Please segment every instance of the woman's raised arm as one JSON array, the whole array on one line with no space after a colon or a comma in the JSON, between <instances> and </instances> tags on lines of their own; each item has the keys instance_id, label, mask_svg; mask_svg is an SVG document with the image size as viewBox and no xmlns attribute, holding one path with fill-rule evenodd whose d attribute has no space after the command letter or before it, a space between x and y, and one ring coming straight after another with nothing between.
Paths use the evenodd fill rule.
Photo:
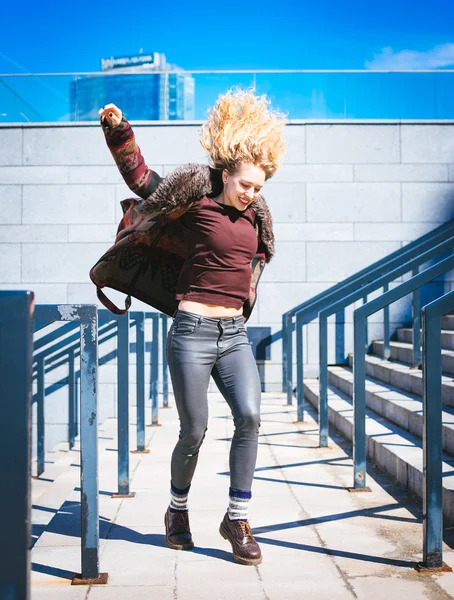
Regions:
<instances>
[{"instance_id":1,"label":"woman's raised arm","mask_svg":"<svg viewBox=\"0 0 454 600\"><path fill-rule=\"evenodd\" d=\"M113 104L108 104L102 108L98 112L108 147L111 152L114 159L125 182L132 191L142 198L146 198L155 191L162 179L158 174L150 169L145 163L139 147L136 143L134 134L130 125L123 115L121 110Z\"/></svg>"}]
</instances>

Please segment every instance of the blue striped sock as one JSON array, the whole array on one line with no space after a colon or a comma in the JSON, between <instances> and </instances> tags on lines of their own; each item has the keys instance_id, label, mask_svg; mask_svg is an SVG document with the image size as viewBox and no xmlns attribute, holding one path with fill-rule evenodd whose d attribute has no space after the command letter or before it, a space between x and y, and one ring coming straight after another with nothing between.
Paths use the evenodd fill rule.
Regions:
<instances>
[{"instance_id":1,"label":"blue striped sock","mask_svg":"<svg viewBox=\"0 0 454 600\"><path fill-rule=\"evenodd\" d=\"M229 488L229 497L228 516L230 520L237 520L248 521L248 512L249 502L252 496L251 491L240 490L233 488Z\"/></svg>"},{"instance_id":2,"label":"blue striped sock","mask_svg":"<svg viewBox=\"0 0 454 600\"><path fill-rule=\"evenodd\" d=\"M180 512L188 510L188 495L190 488L190 486L184 489L177 489L171 482L171 488L170 492L171 494L170 505L169 507L171 512Z\"/></svg>"}]
</instances>

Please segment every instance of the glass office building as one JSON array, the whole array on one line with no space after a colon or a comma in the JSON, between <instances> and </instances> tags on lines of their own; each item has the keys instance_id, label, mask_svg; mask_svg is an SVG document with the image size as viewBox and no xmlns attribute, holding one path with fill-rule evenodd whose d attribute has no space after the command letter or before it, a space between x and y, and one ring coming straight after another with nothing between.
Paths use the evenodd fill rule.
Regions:
<instances>
[{"instance_id":1,"label":"glass office building","mask_svg":"<svg viewBox=\"0 0 454 600\"><path fill-rule=\"evenodd\" d=\"M153 54L114 58L102 59L102 69L106 74L80 77L70 83L70 105L71 121L89 121L98 120L98 109L108 103L113 103L120 107L128 120L194 120L194 105L195 83L193 77L178 72L178 67L167 65L164 54L153 53ZM156 73L156 71L167 71L164 73Z\"/></svg>"}]
</instances>

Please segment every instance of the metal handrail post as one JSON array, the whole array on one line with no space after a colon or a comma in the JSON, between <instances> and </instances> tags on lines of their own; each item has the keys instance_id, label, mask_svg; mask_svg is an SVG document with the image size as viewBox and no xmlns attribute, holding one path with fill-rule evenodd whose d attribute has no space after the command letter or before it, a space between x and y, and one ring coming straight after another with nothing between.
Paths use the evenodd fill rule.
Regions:
<instances>
[{"instance_id":1,"label":"metal handrail post","mask_svg":"<svg viewBox=\"0 0 454 600\"><path fill-rule=\"evenodd\" d=\"M137 451L144 452L145 450L145 317L144 313L141 313L136 320L136 363L137 385L136 395L137 403Z\"/></svg>"},{"instance_id":2,"label":"metal handrail post","mask_svg":"<svg viewBox=\"0 0 454 600\"><path fill-rule=\"evenodd\" d=\"M68 436L69 448L72 449L75 443L75 421L76 417L75 412L75 367L74 369L75 355L74 350L69 350L68 355Z\"/></svg>"},{"instance_id":3,"label":"metal handrail post","mask_svg":"<svg viewBox=\"0 0 454 600\"><path fill-rule=\"evenodd\" d=\"M354 332L353 393L354 433L353 453L354 479L353 490L371 491L366 484L366 410L365 391L366 369L366 329L367 315L365 315L358 309L354 311ZM366 303L361 308L367 307Z\"/></svg>"},{"instance_id":4,"label":"metal handrail post","mask_svg":"<svg viewBox=\"0 0 454 600\"><path fill-rule=\"evenodd\" d=\"M145 448L145 312L135 312L130 315L135 320L136 330L136 402L137 416L136 420L137 426L136 435L137 441L136 440L137 447L132 453L149 453L150 451Z\"/></svg>"},{"instance_id":5,"label":"metal handrail post","mask_svg":"<svg viewBox=\"0 0 454 600\"><path fill-rule=\"evenodd\" d=\"M37 416L37 475L38 477L45 471L45 418L44 414L45 408L45 367L44 358L40 357L37 362L36 366L37 374L37 392L36 396Z\"/></svg>"},{"instance_id":6,"label":"metal handrail post","mask_svg":"<svg viewBox=\"0 0 454 600\"><path fill-rule=\"evenodd\" d=\"M390 341L390 316L389 305L383 309L383 333L384 339L383 344L383 356L384 360L389 360L391 356ZM389 284L385 284L383 287L383 293L389 292Z\"/></svg>"},{"instance_id":7,"label":"metal handrail post","mask_svg":"<svg viewBox=\"0 0 454 600\"><path fill-rule=\"evenodd\" d=\"M454 309L454 291L427 305L422 309L423 350L423 474L424 478L423 491L423 562L417 566L418 570L452 571L443 561L443 516L442 453L442 376L441 353L441 340L442 316Z\"/></svg>"},{"instance_id":8,"label":"metal handrail post","mask_svg":"<svg viewBox=\"0 0 454 600\"><path fill-rule=\"evenodd\" d=\"M319 381L319 447L328 447L328 432L329 428L328 417L328 343L319 343L319 360L320 364ZM319 330L320 340L327 340L327 330L328 328L327 317L320 315L319 320Z\"/></svg>"},{"instance_id":9,"label":"metal handrail post","mask_svg":"<svg viewBox=\"0 0 454 600\"><path fill-rule=\"evenodd\" d=\"M367 353L368 349L368 321L366 318L365 323L365 327L364 344L365 350ZM368 300L368 298L366 294L363 298L363 305L367 304Z\"/></svg>"},{"instance_id":10,"label":"metal handrail post","mask_svg":"<svg viewBox=\"0 0 454 600\"><path fill-rule=\"evenodd\" d=\"M282 314L282 326L281 324L282 332L282 392L286 394L287 388L287 375L288 371L287 356L287 313Z\"/></svg>"},{"instance_id":11,"label":"metal handrail post","mask_svg":"<svg viewBox=\"0 0 454 600\"><path fill-rule=\"evenodd\" d=\"M345 356L345 308L335 314L335 359L337 364L341 364L344 360Z\"/></svg>"},{"instance_id":12,"label":"metal handrail post","mask_svg":"<svg viewBox=\"0 0 454 600\"><path fill-rule=\"evenodd\" d=\"M98 318L96 306L85 305L79 309L81 321L80 330L80 442L81 468L81 525L82 535L81 560L82 564L81 577L87 584L89 581L107 583L107 574L99 573L99 507L98 500L99 488L98 475L99 469L98 456Z\"/></svg>"},{"instance_id":13,"label":"metal handrail post","mask_svg":"<svg viewBox=\"0 0 454 600\"><path fill-rule=\"evenodd\" d=\"M166 349L167 347L168 323L168 316L165 314L161 314L162 324L162 378L163 400L163 408L169 408L168 395L168 369Z\"/></svg>"},{"instance_id":14,"label":"metal handrail post","mask_svg":"<svg viewBox=\"0 0 454 600\"><path fill-rule=\"evenodd\" d=\"M413 292L412 303L412 342L413 346L412 365L414 368L418 368L421 364L421 336L420 332L421 322L421 308L420 289L418 289ZM419 267L412 270L412 276L419 274Z\"/></svg>"},{"instance_id":15,"label":"metal handrail post","mask_svg":"<svg viewBox=\"0 0 454 600\"><path fill-rule=\"evenodd\" d=\"M118 468L118 489L117 493L112 495L112 498L130 498L136 495L130 492L129 446L129 326L129 313L117 317L117 329L118 333L117 344L117 410Z\"/></svg>"},{"instance_id":16,"label":"metal handrail post","mask_svg":"<svg viewBox=\"0 0 454 600\"><path fill-rule=\"evenodd\" d=\"M74 406L75 412L74 431L74 435L76 438L79 434L79 416L80 394L80 370L75 377L75 385Z\"/></svg>"},{"instance_id":17,"label":"metal handrail post","mask_svg":"<svg viewBox=\"0 0 454 600\"><path fill-rule=\"evenodd\" d=\"M96 305L36 305L35 310L35 330L57 321L80 321L80 453L81 521L81 574L73 578L72 583L86 585L107 583L107 573L99 573L99 510L98 499L99 495L98 476L98 370L98 310Z\"/></svg>"},{"instance_id":18,"label":"metal handrail post","mask_svg":"<svg viewBox=\"0 0 454 600\"><path fill-rule=\"evenodd\" d=\"M286 383L287 401L287 405L292 406L293 390L293 334L293 317L287 313L285 316L285 358L283 362L286 364ZM283 342L284 340L284 328L283 330Z\"/></svg>"},{"instance_id":19,"label":"metal handrail post","mask_svg":"<svg viewBox=\"0 0 454 600\"><path fill-rule=\"evenodd\" d=\"M30 551L31 529L31 459L32 373L34 299L33 293L26 291L1 291L0 296L0 379L2 383L2 402L0 402L0 478L4 485L3 492L0 496L0 512L3 516L2 525L2 558L0 562L0 588L3 598L11 598L15 600L30 600L30 580L31 562Z\"/></svg>"},{"instance_id":20,"label":"metal handrail post","mask_svg":"<svg viewBox=\"0 0 454 600\"><path fill-rule=\"evenodd\" d=\"M151 408L152 412L151 419L151 426L158 426L159 422L158 415L159 411L158 402L158 389L159 367L159 313L149 313L151 316L153 325L152 330L151 363L150 370L151 368L150 386Z\"/></svg>"},{"instance_id":21,"label":"metal handrail post","mask_svg":"<svg viewBox=\"0 0 454 600\"><path fill-rule=\"evenodd\" d=\"M429 568L440 567L442 563L443 525L442 506L442 381L441 358L441 315L425 306L422 313L423 323L424 349L423 412L424 418L423 441L423 470L424 474L423 499L423 533L424 537L423 552L423 564Z\"/></svg>"},{"instance_id":22,"label":"metal handrail post","mask_svg":"<svg viewBox=\"0 0 454 600\"><path fill-rule=\"evenodd\" d=\"M296 317L296 339L297 361L297 381L303 381L304 373L304 361L303 338L303 327L298 316ZM303 385L297 385L297 422L304 422L304 412L305 408L304 391Z\"/></svg>"}]
</instances>

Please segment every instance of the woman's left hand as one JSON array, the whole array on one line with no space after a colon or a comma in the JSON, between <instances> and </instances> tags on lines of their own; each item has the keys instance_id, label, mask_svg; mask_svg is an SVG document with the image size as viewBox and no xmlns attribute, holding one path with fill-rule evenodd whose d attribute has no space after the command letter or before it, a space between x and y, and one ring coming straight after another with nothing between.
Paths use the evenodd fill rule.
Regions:
<instances>
[{"instance_id":1,"label":"woman's left hand","mask_svg":"<svg viewBox=\"0 0 454 600\"><path fill-rule=\"evenodd\" d=\"M98 112L98 113L102 123L105 119L111 127L119 125L122 119L122 112L116 105L112 104L108 104L102 108Z\"/></svg>"}]
</instances>

